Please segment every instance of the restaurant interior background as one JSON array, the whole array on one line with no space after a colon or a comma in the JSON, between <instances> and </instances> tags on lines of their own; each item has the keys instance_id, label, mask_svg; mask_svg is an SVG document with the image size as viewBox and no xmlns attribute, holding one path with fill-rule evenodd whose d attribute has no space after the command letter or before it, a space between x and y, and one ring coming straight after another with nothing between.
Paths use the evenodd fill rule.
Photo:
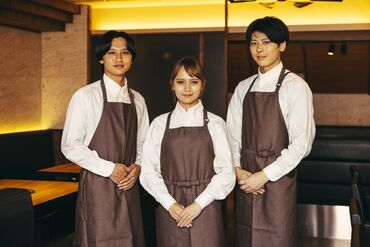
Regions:
<instances>
[{"instance_id":1,"label":"restaurant interior background","mask_svg":"<svg viewBox=\"0 0 370 247\"><path fill-rule=\"evenodd\" d=\"M124 1L112 0L99 1L79 0L53 2L40 0L4 1L0 1L0 48L1 52L0 71L0 134L51 129L55 132L54 147L55 165L65 161L58 148L68 103L73 93L79 88L101 78L101 70L93 54L93 47L98 37L108 29L122 30L132 34L135 39L138 55L128 76L130 86L142 93L146 100L151 120L159 114L169 111L173 105L173 99L169 87L169 77L173 64L181 57L188 55L201 59L206 71L207 86L203 101L209 110L225 118L228 101L239 81L255 73L258 69L251 59L245 41L244 32L250 21L265 16L275 16L282 19L288 26L291 33L291 42L283 56L284 65L307 80L313 92L316 125L321 126L370 126L370 0L316 1L306 5L304 0L297 4L293 1L268 1L236 3L222 0L128 0ZM331 238L349 240L351 233L351 226L347 205L325 205L300 203L300 236ZM60 18L62 10L69 13L69 18ZM52 8L59 11L47 11L54 4ZM335 54L328 55L329 50Z\"/></svg>"}]
</instances>

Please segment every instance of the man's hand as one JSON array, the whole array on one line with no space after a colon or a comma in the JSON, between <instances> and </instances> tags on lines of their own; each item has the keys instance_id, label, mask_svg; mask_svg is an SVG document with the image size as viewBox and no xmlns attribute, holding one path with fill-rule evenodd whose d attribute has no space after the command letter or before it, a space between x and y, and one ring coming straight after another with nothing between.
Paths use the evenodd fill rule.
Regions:
<instances>
[{"instance_id":1,"label":"man's hand","mask_svg":"<svg viewBox=\"0 0 370 247\"><path fill-rule=\"evenodd\" d=\"M119 189L128 190L134 185L138 178L140 174L141 168L141 166L136 164L132 164L128 167L125 167L127 173L128 173L126 177L120 181L119 180L118 187Z\"/></svg>"},{"instance_id":2,"label":"man's hand","mask_svg":"<svg viewBox=\"0 0 370 247\"><path fill-rule=\"evenodd\" d=\"M187 206L181 213L177 221L177 226L182 227L191 227L192 225L192 221L197 217L198 217L202 210L201 206L196 202L193 202L193 203Z\"/></svg>"},{"instance_id":3,"label":"man's hand","mask_svg":"<svg viewBox=\"0 0 370 247\"><path fill-rule=\"evenodd\" d=\"M172 218L177 222L179 218L179 216L184 209L184 206L176 202L177 203L173 203L169 209L169 212Z\"/></svg>"},{"instance_id":4,"label":"man's hand","mask_svg":"<svg viewBox=\"0 0 370 247\"><path fill-rule=\"evenodd\" d=\"M115 163L115 167L111 175L110 174L110 178L114 183L119 184L119 182L125 178L128 174L128 173L125 168L126 166L122 164L117 163L116 165Z\"/></svg>"},{"instance_id":5,"label":"man's hand","mask_svg":"<svg viewBox=\"0 0 370 247\"><path fill-rule=\"evenodd\" d=\"M240 189L248 193L258 194L257 193L263 194L264 190L263 186L269 181L268 177L266 175L263 171L261 171L253 174L244 179L242 179L239 181L238 182L240 186Z\"/></svg>"},{"instance_id":6,"label":"man's hand","mask_svg":"<svg viewBox=\"0 0 370 247\"><path fill-rule=\"evenodd\" d=\"M248 186L248 190L244 187L249 180L247 179L253 175L252 173L239 167L235 167L236 179L239 185L240 185L240 189L241 189L247 193L252 193L256 195L259 194L263 194L265 191L263 187L263 185L257 190L253 190L252 192Z\"/></svg>"}]
</instances>

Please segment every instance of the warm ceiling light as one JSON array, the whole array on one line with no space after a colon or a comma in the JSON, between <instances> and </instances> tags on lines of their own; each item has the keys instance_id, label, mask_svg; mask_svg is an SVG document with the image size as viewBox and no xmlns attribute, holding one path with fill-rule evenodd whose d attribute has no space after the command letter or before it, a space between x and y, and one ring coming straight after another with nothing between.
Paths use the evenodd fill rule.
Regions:
<instances>
[{"instance_id":1,"label":"warm ceiling light","mask_svg":"<svg viewBox=\"0 0 370 247\"><path fill-rule=\"evenodd\" d=\"M335 49L335 44L333 43L332 42L329 46L328 53L327 54L331 56L334 55Z\"/></svg>"}]
</instances>

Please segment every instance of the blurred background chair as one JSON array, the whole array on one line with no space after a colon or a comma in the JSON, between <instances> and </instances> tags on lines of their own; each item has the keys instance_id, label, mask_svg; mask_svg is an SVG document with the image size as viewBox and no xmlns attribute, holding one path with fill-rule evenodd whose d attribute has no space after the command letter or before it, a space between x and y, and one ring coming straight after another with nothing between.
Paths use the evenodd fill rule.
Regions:
<instances>
[{"instance_id":1,"label":"blurred background chair","mask_svg":"<svg viewBox=\"0 0 370 247\"><path fill-rule=\"evenodd\" d=\"M363 241L362 245L353 245L355 246L366 247L370 247L370 213L369 209L370 194L366 194L363 189L361 177L359 169L354 165L350 167L351 177L351 182L352 186L351 189L353 198L350 199L350 206L352 229L352 236L354 237L353 242L357 242L356 238L361 238L359 239ZM358 230L361 233L357 233Z\"/></svg>"},{"instance_id":2,"label":"blurred background chair","mask_svg":"<svg viewBox=\"0 0 370 247\"><path fill-rule=\"evenodd\" d=\"M0 240L1 246L23 247L27 247L32 246L33 242L34 232L34 226L33 207L32 203L31 192L25 189L9 188L4 189L0 189Z\"/></svg>"}]
</instances>

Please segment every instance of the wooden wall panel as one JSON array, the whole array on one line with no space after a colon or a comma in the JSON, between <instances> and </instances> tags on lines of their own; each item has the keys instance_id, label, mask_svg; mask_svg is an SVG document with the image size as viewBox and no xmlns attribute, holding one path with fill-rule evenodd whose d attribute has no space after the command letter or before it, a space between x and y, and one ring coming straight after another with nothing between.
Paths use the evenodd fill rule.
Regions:
<instances>
[{"instance_id":1,"label":"wooden wall panel","mask_svg":"<svg viewBox=\"0 0 370 247\"><path fill-rule=\"evenodd\" d=\"M336 47L335 54L332 56L327 55L327 53L330 43L326 42L322 43L306 43L307 65L307 70L306 79L314 93L368 93L369 71L369 61L370 57L369 52L369 42L347 42L347 54L340 54L340 47L341 43L335 43Z\"/></svg>"}]
</instances>

